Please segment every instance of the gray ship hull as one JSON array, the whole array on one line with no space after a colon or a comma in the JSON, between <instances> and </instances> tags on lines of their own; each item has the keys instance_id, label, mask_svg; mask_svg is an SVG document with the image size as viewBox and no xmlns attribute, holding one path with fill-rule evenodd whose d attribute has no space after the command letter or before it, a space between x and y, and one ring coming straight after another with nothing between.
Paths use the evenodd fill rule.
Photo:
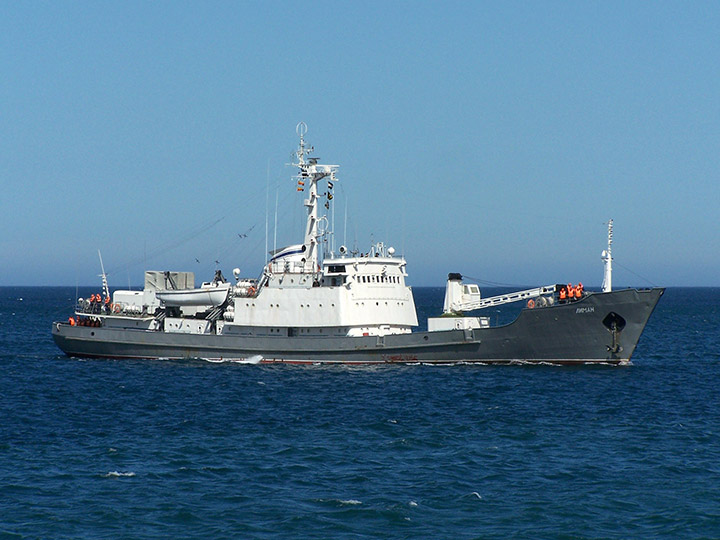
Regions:
<instances>
[{"instance_id":1,"label":"gray ship hull","mask_svg":"<svg viewBox=\"0 0 720 540\"><path fill-rule=\"evenodd\" d=\"M62 322L53 323L52 334L57 346L68 355L82 357L134 358L201 358L217 360L239 360L257 358L264 362L309 363L515 363L556 363L567 364L608 363L619 364L629 362L642 332L665 289L656 288L647 290L628 289L605 293L590 293L579 301L534 309L523 309L515 321L507 325L469 330L454 330L360 337L246 336L215 334L187 334L125 328L72 326Z\"/></svg>"}]
</instances>

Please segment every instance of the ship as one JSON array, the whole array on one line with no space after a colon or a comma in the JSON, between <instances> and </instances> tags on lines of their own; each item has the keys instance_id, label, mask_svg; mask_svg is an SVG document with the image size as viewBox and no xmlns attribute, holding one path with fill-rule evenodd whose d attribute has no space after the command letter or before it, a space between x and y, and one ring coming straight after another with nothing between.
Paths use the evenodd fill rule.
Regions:
<instances>
[{"instance_id":1,"label":"ship","mask_svg":"<svg viewBox=\"0 0 720 540\"><path fill-rule=\"evenodd\" d=\"M218 269L213 279L196 288L193 271L146 271L143 290L115 290L111 295L103 266L101 293L77 300L72 317L52 324L52 335L57 346L68 356L96 358L179 359L189 358L256 363L341 364L443 364L466 363L495 364L628 364L649 319L665 289L661 288L612 290L612 219L608 223L608 246L602 253L605 271L601 291L587 291L579 284L552 284L484 298L477 284L466 282L460 273L448 272L443 307L420 331L413 293L408 283L407 261L385 242L374 242L365 250L337 247L328 217L340 166L320 163L305 140L307 125L302 122L296 126L300 144L294 154L293 188L302 193L302 203L307 211L301 243L293 244L270 252L259 276L247 278L236 267L230 282ZM482 310L516 302L522 306L511 323L494 323Z\"/></svg>"}]
</instances>

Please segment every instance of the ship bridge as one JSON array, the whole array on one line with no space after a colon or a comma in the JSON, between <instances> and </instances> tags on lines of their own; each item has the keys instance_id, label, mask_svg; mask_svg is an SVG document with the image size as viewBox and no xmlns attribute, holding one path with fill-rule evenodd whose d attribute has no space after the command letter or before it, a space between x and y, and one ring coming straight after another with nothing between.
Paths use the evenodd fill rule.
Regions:
<instances>
[{"instance_id":1,"label":"ship bridge","mask_svg":"<svg viewBox=\"0 0 720 540\"><path fill-rule=\"evenodd\" d=\"M342 256L325 258L320 269L314 272L305 271L301 245L284 248L271 261L262 286L253 298L236 298L230 325L236 326L236 331L257 332L264 328L281 334L291 327L298 334L314 332L330 335L380 335L410 332L418 323L412 291L406 284L406 262L404 258L394 256L394 250L379 243L366 252L349 254L341 247Z\"/></svg>"}]
</instances>

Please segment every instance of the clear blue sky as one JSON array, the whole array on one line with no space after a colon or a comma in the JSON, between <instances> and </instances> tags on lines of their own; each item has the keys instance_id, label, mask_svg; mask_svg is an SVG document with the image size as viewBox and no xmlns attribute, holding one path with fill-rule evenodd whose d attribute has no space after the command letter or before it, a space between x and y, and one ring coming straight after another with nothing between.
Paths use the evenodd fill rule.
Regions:
<instances>
[{"instance_id":1,"label":"clear blue sky","mask_svg":"<svg viewBox=\"0 0 720 540\"><path fill-rule=\"evenodd\" d=\"M310 126L307 138L325 162L340 164L336 230L342 240L347 207L347 243L366 249L371 239L384 241L406 255L411 285L442 285L449 270L499 283L535 285L569 281L600 285L607 219L615 218L615 284L720 286L720 2L190 2L2 2L0 12L0 285L82 285L99 283L97 249L101 249L112 288L141 283L144 269L195 270L197 282L212 277L216 259L227 276L235 265L256 276L264 263L266 207L273 223L276 193L279 206L277 245L301 242L303 209L286 164L297 143L295 125L302 120Z\"/></svg>"}]
</instances>

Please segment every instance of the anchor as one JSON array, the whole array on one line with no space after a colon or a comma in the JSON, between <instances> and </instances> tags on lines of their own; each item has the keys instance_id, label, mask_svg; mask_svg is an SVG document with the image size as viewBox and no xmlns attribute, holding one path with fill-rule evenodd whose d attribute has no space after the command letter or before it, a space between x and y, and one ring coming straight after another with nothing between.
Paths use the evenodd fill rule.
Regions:
<instances>
[{"instance_id":1,"label":"anchor","mask_svg":"<svg viewBox=\"0 0 720 540\"><path fill-rule=\"evenodd\" d=\"M615 312L610 312L602 321L603 325L612 333L612 344L607 346L608 353L616 354L620 353L623 349L619 343L619 335L626 325L626 322L624 318Z\"/></svg>"}]
</instances>

